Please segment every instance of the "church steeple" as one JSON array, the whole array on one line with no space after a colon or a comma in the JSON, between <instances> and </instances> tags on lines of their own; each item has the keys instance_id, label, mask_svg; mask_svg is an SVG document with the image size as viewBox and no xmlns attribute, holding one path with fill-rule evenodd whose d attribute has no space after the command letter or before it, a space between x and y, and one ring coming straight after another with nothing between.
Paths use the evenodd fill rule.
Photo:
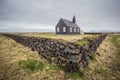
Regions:
<instances>
[{"instance_id":1,"label":"church steeple","mask_svg":"<svg viewBox=\"0 0 120 80\"><path fill-rule=\"evenodd\" d=\"M73 18L72 22L75 23L76 23L76 19L74 15Z\"/></svg>"}]
</instances>

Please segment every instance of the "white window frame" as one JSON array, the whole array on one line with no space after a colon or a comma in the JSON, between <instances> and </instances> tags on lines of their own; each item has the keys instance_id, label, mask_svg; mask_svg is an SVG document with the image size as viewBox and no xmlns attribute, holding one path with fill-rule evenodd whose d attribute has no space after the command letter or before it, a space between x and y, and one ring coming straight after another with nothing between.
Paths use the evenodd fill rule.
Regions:
<instances>
[{"instance_id":1,"label":"white window frame","mask_svg":"<svg viewBox=\"0 0 120 80\"><path fill-rule=\"evenodd\" d=\"M59 26L58 28L57 26L57 32L61 31L60 30Z\"/></svg>"},{"instance_id":2,"label":"white window frame","mask_svg":"<svg viewBox=\"0 0 120 80\"><path fill-rule=\"evenodd\" d=\"M63 27L63 32L66 32L66 27Z\"/></svg>"},{"instance_id":3,"label":"white window frame","mask_svg":"<svg viewBox=\"0 0 120 80\"><path fill-rule=\"evenodd\" d=\"M72 32L72 27L70 27L70 32Z\"/></svg>"},{"instance_id":4,"label":"white window frame","mask_svg":"<svg viewBox=\"0 0 120 80\"><path fill-rule=\"evenodd\" d=\"M76 28L74 28L74 32L76 32Z\"/></svg>"},{"instance_id":5,"label":"white window frame","mask_svg":"<svg viewBox=\"0 0 120 80\"><path fill-rule=\"evenodd\" d=\"M79 28L78 27L77 32L79 32Z\"/></svg>"}]
</instances>

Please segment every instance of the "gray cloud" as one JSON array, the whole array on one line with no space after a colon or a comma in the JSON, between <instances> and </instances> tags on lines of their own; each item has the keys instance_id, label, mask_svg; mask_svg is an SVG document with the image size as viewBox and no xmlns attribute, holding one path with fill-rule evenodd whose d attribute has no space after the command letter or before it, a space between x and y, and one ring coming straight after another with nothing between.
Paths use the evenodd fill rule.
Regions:
<instances>
[{"instance_id":1,"label":"gray cloud","mask_svg":"<svg viewBox=\"0 0 120 80\"><path fill-rule=\"evenodd\" d=\"M61 17L66 19L71 20L73 15L76 15L78 25L85 31L99 31L103 30L110 31L120 31L120 0L0 0L0 31L54 31L54 28L57 23ZM29 25L29 30L28 28Z\"/></svg>"}]
</instances>

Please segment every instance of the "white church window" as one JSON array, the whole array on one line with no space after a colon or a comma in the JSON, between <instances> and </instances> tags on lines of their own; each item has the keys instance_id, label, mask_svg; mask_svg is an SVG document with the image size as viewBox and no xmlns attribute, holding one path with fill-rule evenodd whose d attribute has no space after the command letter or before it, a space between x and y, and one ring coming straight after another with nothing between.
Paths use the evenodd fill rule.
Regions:
<instances>
[{"instance_id":1,"label":"white church window","mask_svg":"<svg viewBox=\"0 0 120 80\"><path fill-rule=\"evenodd\" d=\"M63 32L66 32L66 27L63 27Z\"/></svg>"},{"instance_id":2,"label":"white church window","mask_svg":"<svg viewBox=\"0 0 120 80\"><path fill-rule=\"evenodd\" d=\"M70 32L72 32L72 27L70 27Z\"/></svg>"},{"instance_id":3,"label":"white church window","mask_svg":"<svg viewBox=\"0 0 120 80\"><path fill-rule=\"evenodd\" d=\"M76 32L76 28L74 28L74 32Z\"/></svg>"},{"instance_id":4,"label":"white church window","mask_svg":"<svg viewBox=\"0 0 120 80\"><path fill-rule=\"evenodd\" d=\"M59 32L59 27L57 27L57 32Z\"/></svg>"},{"instance_id":5,"label":"white church window","mask_svg":"<svg viewBox=\"0 0 120 80\"><path fill-rule=\"evenodd\" d=\"M77 29L77 32L79 32L79 29Z\"/></svg>"}]
</instances>

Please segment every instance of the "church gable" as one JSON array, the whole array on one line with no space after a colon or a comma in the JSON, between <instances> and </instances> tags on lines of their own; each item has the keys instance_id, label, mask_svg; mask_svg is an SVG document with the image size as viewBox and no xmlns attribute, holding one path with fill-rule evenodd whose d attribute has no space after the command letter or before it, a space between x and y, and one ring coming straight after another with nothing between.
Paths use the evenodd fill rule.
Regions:
<instances>
[{"instance_id":1,"label":"church gable","mask_svg":"<svg viewBox=\"0 0 120 80\"><path fill-rule=\"evenodd\" d=\"M61 18L56 26L57 27L62 27L67 25L63 22L63 21Z\"/></svg>"}]
</instances>

